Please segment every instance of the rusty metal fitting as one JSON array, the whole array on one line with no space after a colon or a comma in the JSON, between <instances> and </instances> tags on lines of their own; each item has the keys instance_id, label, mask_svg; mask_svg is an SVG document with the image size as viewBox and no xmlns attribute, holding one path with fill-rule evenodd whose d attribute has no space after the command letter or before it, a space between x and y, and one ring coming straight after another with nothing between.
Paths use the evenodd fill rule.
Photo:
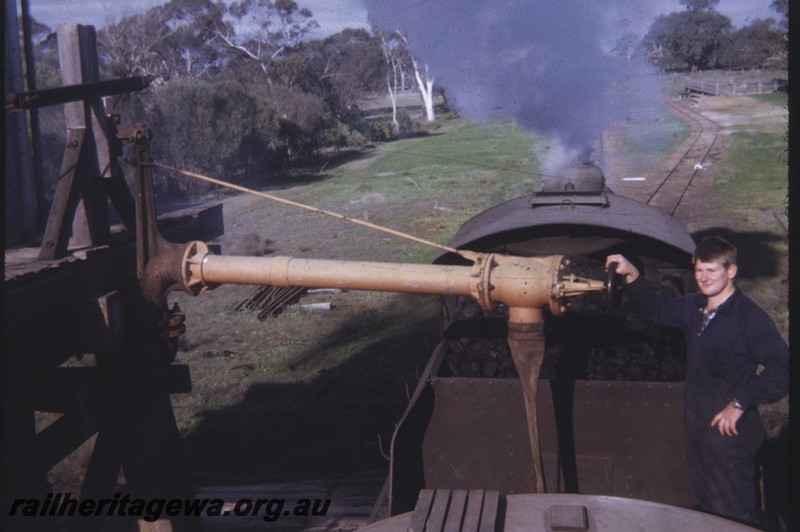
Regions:
<instances>
[{"instance_id":1,"label":"rusty metal fitting","mask_svg":"<svg viewBox=\"0 0 800 532\"><path fill-rule=\"evenodd\" d=\"M141 124L138 124L132 127L130 126L117 126L116 137L119 140L126 142L140 142L150 141L153 137L152 131Z\"/></svg>"},{"instance_id":2,"label":"rusty metal fitting","mask_svg":"<svg viewBox=\"0 0 800 532\"><path fill-rule=\"evenodd\" d=\"M170 311L165 311L163 320L159 321L157 326L160 330L159 334L159 338L163 339L173 346L177 346L177 341L186 331L185 321L186 317L176 302Z\"/></svg>"},{"instance_id":3,"label":"rusty metal fitting","mask_svg":"<svg viewBox=\"0 0 800 532\"><path fill-rule=\"evenodd\" d=\"M485 310L491 310L495 307L491 297L492 286L490 282L493 267L497 264L494 259L495 254L484 255L476 256L471 275L474 280L471 291L471 295L479 304Z\"/></svg>"},{"instance_id":4,"label":"rusty metal fitting","mask_svg":"<svg viewBox=\"0 0 800 532\"><path fill-rule=\"evenodd\" d=\"M510 307L531 308L539 308L548 307L552 314L557 315L563 312L558 286L562 273L562 268L565 258L561 255L537 257L519 257L495 255L490 275L491 283L488 297L493 302L502 302Z\"/></svg>"},{"instance_id":5,"label":"rusty metal fitting","mask_svg":"<svg viewBox=\"0 0 800 532\"><path fill-rule=\"evenodd\" d=\"M491 310L500 302L512 307L539 308L547 306L554 315L561 314L565 309L561 299L561 277L569 260L560 255L540 257L521 257L490 254L478 258L472 268L473 286L471 295L485 310Z\"/></svg>"}]
</instances>

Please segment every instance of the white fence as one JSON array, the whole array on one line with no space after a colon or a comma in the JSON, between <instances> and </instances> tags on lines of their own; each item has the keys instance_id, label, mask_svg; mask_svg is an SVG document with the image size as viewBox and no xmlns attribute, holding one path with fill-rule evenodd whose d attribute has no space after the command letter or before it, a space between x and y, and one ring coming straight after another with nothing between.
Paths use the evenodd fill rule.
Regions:
<instances>
[{"instance_id":1,"label":"white fence","mask_svg":"<svg viewBox=\"0 0 800 532\"><path fill-rule=\"evenodd\" d=\"M716 95L739 95L762 94L776 92L785 88L788 77L786 71L753 71L755 72L731 73L725 73L717 72L704 74L704 73L684 77L684 88L686 92L697 92Z\"/></svg>"}]
</instances>

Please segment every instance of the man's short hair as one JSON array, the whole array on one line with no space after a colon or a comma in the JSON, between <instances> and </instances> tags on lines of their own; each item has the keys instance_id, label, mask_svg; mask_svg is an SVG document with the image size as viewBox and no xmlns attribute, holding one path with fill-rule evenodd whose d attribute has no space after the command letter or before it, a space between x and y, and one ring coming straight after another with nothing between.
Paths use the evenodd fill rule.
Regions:
<instances>
[{"instance_id":1,"label":"man's short hair","mask_svg":"<svg viewBox=\"0 0 800 532\"><path fill-rule=\"evenodd\" d=\"M717 262L727 268L731 265L737 264L737 248L721 237L711 236L702 240L696 247L693 258L693 262L701 261L702 262Z\"/></svg>"}]
</instances>

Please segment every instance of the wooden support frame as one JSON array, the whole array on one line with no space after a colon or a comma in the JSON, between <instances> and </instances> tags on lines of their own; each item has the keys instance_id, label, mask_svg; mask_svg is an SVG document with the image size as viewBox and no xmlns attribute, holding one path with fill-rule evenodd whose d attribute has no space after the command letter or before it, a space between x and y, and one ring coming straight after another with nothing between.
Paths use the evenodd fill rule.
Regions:
<instances>
[{"instance_id":1,"label":"wooden support frame","mask_svg":"<svg viewBox=\"0 0 800 532\"><path fill-rule=\"evenodd\" d=\"M124 173L117 158L121 153L121 146L117 136L116 124L106 108L106 103L100 97L65 104L65 115L68 132L67 147L39 255L39 260L53 260L66 256L71 238L72 245L80 249L107 245L111 236L107 205L110 200L126 229L133 233L135 224L135 202L124 178ZM93 26L63 25L58 28L59 56L63 83L70 85L97 82L99 78L95 31Z\"/></svg>"},{"instance_id":2,"label":"wooden support frame","mask_svg":"<svg viewBox=\"0 0 800 532\"><path fill-rule=\"evenodd\" d=\"M116 489L120 471L124 471L126 489L139 498L192 497L192 486L181 459L179 434L170 399L171 393L187 393L192 389L188 366L172 363L174 348L162 335L166 305L144 299L136 270L161 252L174 246L166 237L179 241L215 238L224 233L221 205L188 209L156 219L147 139L134 136L140 129L126 129L109 111L111 101L93 93L80 94L86 99L65 104L68 141L41 249L18 250L25 262L11 262L18 275L7 275L5 304L7 313L4 365L10 387L5 393L4 410L11 423L3 441L8 452L3 460L8 494L42 498L53 489L46 481L49 469L82 446L89 463L81 482L80 497L100 499L110 497ZM58 27L63 82L79 87L98 79L94 27L73 25ZM140 164L136 200L126 182L118 159L122 154L122 143L136 140ZM139 521L139 530L198 530L200 520L189 517L172 522L165 517L154 523ZM119 214L128 235L111 235L108 213L109 201ZM107 530L104 520L89 520L78 525L84 530ZM62 414L51 424L36 421L36 412ZM141 237L135 249L133 232Z\"/></svg>"},{"instance_id":3,"label":"wooden support frame","mask_svg":"<svg viewBox=\"0 0 800 532\"><path fill-rule=\"evenodd\" d=\"M39 260L52 260L65 256L71 235L78 246L85 247L107 242L108 232L108 215L98 200L99 191L96 186L95 180L91 179L92 167L96 165L94 146L88 139L84 128L76 128L68 131L66 152L62 161L60 178L57 184L39 255Z\"/></svg>"}]
</instances>

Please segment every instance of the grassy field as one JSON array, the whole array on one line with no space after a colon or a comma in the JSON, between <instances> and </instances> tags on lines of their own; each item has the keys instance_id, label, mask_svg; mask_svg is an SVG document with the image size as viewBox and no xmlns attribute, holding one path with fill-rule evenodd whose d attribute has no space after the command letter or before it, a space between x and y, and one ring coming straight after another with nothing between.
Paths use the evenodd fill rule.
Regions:
<instances>
[{"instance_id":1,"label":"grassy field","mask_svg":"<svg viewBox=\"0 0 800 532\"><path fill-rule=\"evenodd\" d=\"M441 330L440 304L435 297L358 292L306 296L302 302L332 302L333 309L326 312L288 312L265 321L235 308L255 291L256 287L226 285L195 298L180 293L169 297L187 313L187 329L176 360L192 368L193 392L172 397L187 459L200 483L247 482L277 476L320 478L332 473L385 468L389 439ZM465 220L502 200L532 192L539 187L536 155L545 152L546 140L529 134L509 122L478 124L463 118L444 118L427 128L427 134L379 145L340 164L327 166L271 188L277 195L398 229L445 245ZM788 171L781 158L786 146L785 127L747 123L731 130L730 145L712 179L713 195L703 203L708 215L707 224L692 228L696 232L720 227L754 245L749 254L760 260L769 256L769 268L752 264L743 283L771 313L784 333L789 328L785 286L787 246L785 232L776 218L783 214ZM218 241L227 255L274 255L397 262L431 262L441 251L258 198L220 192L215 199L224 202L226 235ZM644 168L666 156L685 134L685 126L671 119L629 128L626 153ZM68 481L69 469L60 468L61 484ZM737 106L717 113L739 114ZM779 100L767 100L763 105L781 105Z\"/></svg>"},{"instance_id":2,"label":"grassy field","mask_svg":"<svg viewBox=\"0 0 800 532\"><path fill-rule=\"evenodd\" d=\"M192 366L194 392L174 399L190 462L208 479L255 477L271 474L316 476L338 471L386 467L378 442L386 451L389 438L440 331L439 303L434 297L355 292L309 296L303 302L330 301L335 308L328 312L292 312L264 321L233 308L254 291L252 287L225 286L198 298L175 296L190 317L179 360ZM288 198L395 228L444 244L467 219L497 202L534 191L538 187L537 162L532 154L542 152L545 140L531 136L508 121L480 125L462 118L437 121L425 135L384 144L297 186L283 186L277 193ZM440 251L369 230L256 199L227 198L226 203L226 235L220 241L226 254L283 254L306 257L400 262L430 262ZM780 226L769 213L781 212L786 188L786 169L779 157L785 144L782 129L766 127L756 130L738 129L713 180L717 215L708 219L710 228L730 222L732 232L744 233L744 226L756 233L773 235L769 244L778 260L787 252ZM650 124L630 126L628 153L640 157L634 163L647 167L669 154L686 134L685 125L672 118ZM785 331L788 315L780 284L785 273L778 268L767 275L744 280L752 290L776 280L778 288L766 305Z\"/></svg>"},{"instance_id":3,"label":"grassy field","mask_svg":"<svg viewBox=\"0 0 800 532\"><path fill-rule=\"evenodd\" d=\"M637 174L646 174L663 159L665 154L677 149L691 131L687 124L674 115L665 112L658 120L621 122L617 126L624 139L625 155L632 166L632 172Z\"/></svg>"},{"instance_id":4,"label":"grassy field","mask_svg":"<svg viewBox=\"0 0 800 532\"><path fill-rule=\"evenodd\" d=\"M190 318L178 360L191 364L194 392L174 399L190 462L208 479L272 474L313 475L357 469L386 467L377 442L382 441L384 450L440 332L439 302L435 297L357 292L306 296L302 302L327 301L335 306L330 312L292 312L261 322L252 314L233 310L255 287L223 286L198 298L174 296ZM437 123L428 135L386 143L301 185L284 187L275 193L287 198L401 230L445 245L463 221L498 201L533 191L538 184L532 150L541 141L509 123L476 124L462 118ZM219 242L226 254L281 254L304 257L399 262L430 262L442 251L328 218L261 200L225 197L226 235Z\"/></svg>"},{"instance_id":5,"label":"grassy field","mask_svg":"<svg viewBox=\"0 0 800 532\"><path fill-rule=\"evenodd\" d=\"M772 209L786 201L787 190L788 154L787 131L784 124L770 123L742 128L732 135L730 148L725 152L721 171L713 176L714 183L724 196L723 208L732 209L747 216L760 211ZM782 109L786 102L786 94L776 93L757 97L758 100Z\"/></svg>"},{"instance_id":6,"label":"grassy field","mask_svg":"<svg viewBox=\"0 0 800 532\"><path fill-rule=\"evenodd\" d=\"M786 143L779 135L764 133L736 133L732 136L730 149L724 158L722 170L714 176L713 180L725 199L724 207L746 216L758 215L760 211L772 209L786 200L787 187L785 155Z\"/></svg>"},{"instance_id":7,"label":"grassy field","mask_svg":"<svg viewBox=\"0 0 800 532\"><path fill-rule=\"evenodd\" d=\"M719 212L727 214L732 221L727 229L749 236L740 247L740 255L744 261L740 268L745 274L738 283L768 311L784 334L788 336L789 322L788 293L788 147L786 123L780 120L767 120L762 117L749 121L743 119L738 109L729 107L725 110L739 121L732 126L728 148L724 151L718 170L710 177L717 195L713 204ZM785 93L755 96L753 100L762 103L761 108L770 107L778 117L787 115Z\"/></svg>"}]
</instances>

